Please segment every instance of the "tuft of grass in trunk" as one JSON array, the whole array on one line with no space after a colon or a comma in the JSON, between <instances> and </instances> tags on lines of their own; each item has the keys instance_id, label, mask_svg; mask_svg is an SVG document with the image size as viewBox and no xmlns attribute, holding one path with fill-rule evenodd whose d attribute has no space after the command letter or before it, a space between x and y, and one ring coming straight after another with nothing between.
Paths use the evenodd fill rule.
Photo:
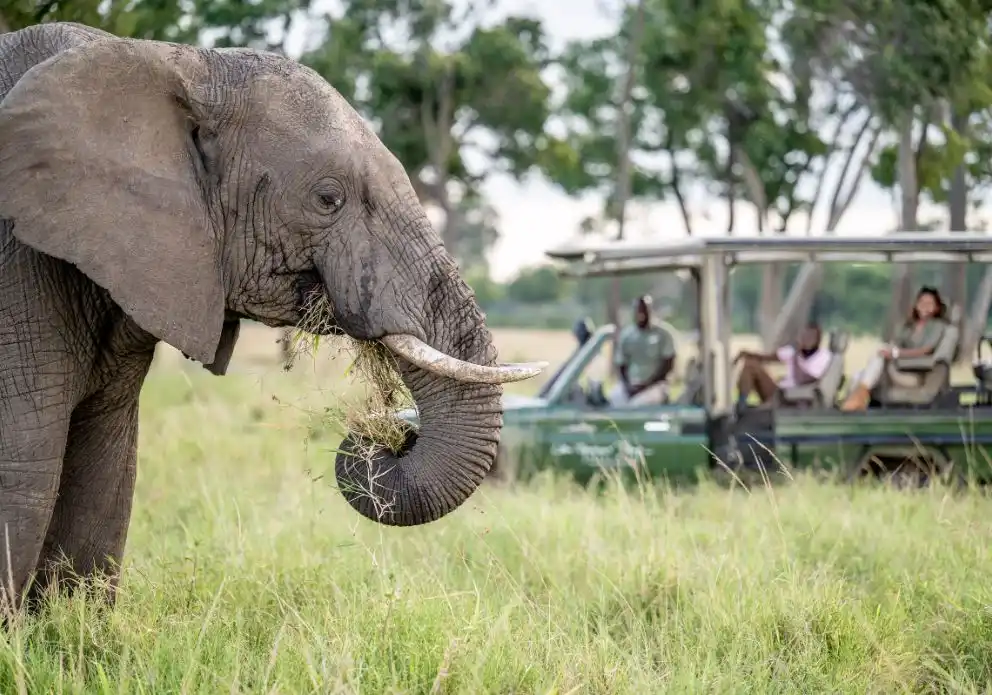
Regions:
<instances>
[{"instance_id":1,"label":"tuft of grass in trunk","mask_svg":"<svg viewBox=\"0 0 992 695\"><path fill-rule=\"evenodd\" d=\"M330 336L331 349L338 352L343 351L352 358L345 375L361 380L367 387L364 400L342 399L335 407L326 408L322 414L324 425L336 430L353 432L359 439L357 455L369 462L378 450L385 448L394 454L401 452L411 426L394 415L397 410L413 406L413 399L398 373L396 362L390 351L378 341L363 341L344 336ZM318 348L327 337L323 336L334 323L331 304L322 292L312 292L304 300L304 315L292 335L290 345L291 361L301 354L315 355Z\"/></svg>"}]
</instances>

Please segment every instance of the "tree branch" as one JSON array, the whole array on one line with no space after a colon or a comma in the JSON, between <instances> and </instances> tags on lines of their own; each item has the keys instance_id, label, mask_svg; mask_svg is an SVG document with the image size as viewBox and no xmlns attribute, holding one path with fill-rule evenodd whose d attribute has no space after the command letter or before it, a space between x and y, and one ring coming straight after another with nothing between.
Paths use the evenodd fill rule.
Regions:
<instances>
[{"instance_id":1,"label":"tree branch","mask_svg":"<svg viewBox=\"0 0 992 695\"><path fill-rule=\"evenodd\" d=\"M873 116L870 112L856 135L853 143L847 152L847 156L838 177L837 185L831 198L828 210L828 219L826 227L827 232L833 232L853 199L853 195L862 174L871 151L862 159L862 165L858 170L858 174L852 181L848 189L848 195L844 195L845 184L858 147L868 132L873 120ZM881 130L875 129L875 138ZM870 148L874 150L874 139Z\"/></svg>"},{"instance_id":2,"label":"tree branch","mask_svg":"<svg viewBox=\"0 0 992 695\"><path fill-rule=\"evenodd\" d=\"M757 209L759 216L759 231L764 231L767 227L768 202L763 182L756 168L743 148L738 145L734 145L734 152L737 160L741 165L744 171L744 179L745 187L748 192L748 198Z\"/></svg>"},{"instance_id":3,"label":"tree branch","mask_svg":"<svg viewBox=\"0 0 992 695\"><path fill-rule=\"evenodd\" d=\"M823 155L823 165L815 181L813 201L808 212L806 231L807 236L811 235L813 216L822 198L823 188L827 171L834 156L840 149L839 142L840 136L857 111L861 109L861 104L856 101L841 114L836 128L830 138L827 152ZM848 161L844 164L846 169L853 154L854 146L848 153ZM840 183L844 181L842 175Z\"/></svg>"},{"instance_id":4,"label":"tree branch","mask_svg":"<svg viewBox=\"0 0 992 695\"><path fill-rule=\"evenodd\" d=\"M914 158L915 162L915 167L917 172L916 181L916 196L918 200L922 190L922 178L919 174L921 168L922 158L925 150L928 144L927 138L932 119L928 116L922 123L921 133L916 145L916 149Z\"/></svg>"},{"instance_id":5,"label":"tree branch","mask_svg":"<svg viewBox=\"0 0 992 695\"><path fill-rule=\"evenodd\" d=\"M833 232L840 221L849 208L853 200L855 194L858 188L858 183L862 178L868 169L870 158L876 147L882 131L881 128L875 128L872 132L867 151L862 159L857 171L856 175L852 178L851 185L847 187L847 191L840 203L836 206L834 214L828 222L828 231Z\"/></svg>"},{"instance_id":6,"label":"tree branch","mask_svg":"<svg viewBox=\"0 0 992 695\"><path fill-rule=\"evenodd\" d=\"M434 189L436 203L442 208L445 218L441 231L442 240L448 248L453 248L453 241L450 237L454 224L453 216L454 212L447 190L448 166L454 143L451 131L453 113L453 92L454 76L451 64L447 62L444 67L434 95L437 99L425 98L421 103L421 117L425 139L431 162L437 179ZM426 78L429 68L428 59L429 43L424 48L424 73ZM433 111L436 102L437 108L437 119L435 119Z\"/></svg>"}]
</instances>

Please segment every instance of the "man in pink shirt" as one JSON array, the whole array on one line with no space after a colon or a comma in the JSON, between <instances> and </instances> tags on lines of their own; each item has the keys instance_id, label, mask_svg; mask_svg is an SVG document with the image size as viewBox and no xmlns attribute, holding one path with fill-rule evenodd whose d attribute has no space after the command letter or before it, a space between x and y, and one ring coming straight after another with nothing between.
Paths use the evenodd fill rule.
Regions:
<instances>
[{"instance_id":1,"label":"man in pink shirt","mask_svg":"<svg viewBox=\"0 0 992 695\"><path fill-rule=\"evenodd\" d=\"M769 354L741 351L735 359L735 363L743 361L738 378L739 402L745 404L750 393L756 392L763 403L769 402L781 388L803 385L817 381L823 376L830 362L831 355L828 349L821 347L822 337L819 325L811 321L801 330L796 346L786 345ZM769 375L764 365L773 362L786 364L786 374L778 383Z\"/></svg>"}]
</instances>

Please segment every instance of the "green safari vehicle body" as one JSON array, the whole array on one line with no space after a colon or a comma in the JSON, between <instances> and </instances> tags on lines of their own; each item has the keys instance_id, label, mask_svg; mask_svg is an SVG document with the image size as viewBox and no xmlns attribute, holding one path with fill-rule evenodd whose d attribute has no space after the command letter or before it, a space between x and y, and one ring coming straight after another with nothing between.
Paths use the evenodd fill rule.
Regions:
<instances>
[{"instance_id":1,"label":"green safari vehicle body","mask_svg":"<svg viewBox=\"0 0 992 695\"><path fill-rule=\"evenodd\" d=\"M503 394L504 421L497 467L492 474L524 478L546 468L569 473L581 483L606 470L639 470L651 478L676 484L692 483L716 464L709 450L713 434L707 409L691 403L693 396L685 392L671 404L636 407L612 407L603 401L598 383L583 383L584 371L610 344L615 328L609 324L599 327L584 345L580 346L536 396ZM839 411L784 408L761 412L763 419L737 445L765 453L769 472L782 467L852 473L864 466L868 457L905 459L924 451L944 465L951 463L961 474L985 482L992 482L992 467L986 451L992 444L992 418L988 408L961 405L949 408L845 413ZM414 424L418 424L416 411L408 408L399 415Z\"/></svg>"}]
</instances>

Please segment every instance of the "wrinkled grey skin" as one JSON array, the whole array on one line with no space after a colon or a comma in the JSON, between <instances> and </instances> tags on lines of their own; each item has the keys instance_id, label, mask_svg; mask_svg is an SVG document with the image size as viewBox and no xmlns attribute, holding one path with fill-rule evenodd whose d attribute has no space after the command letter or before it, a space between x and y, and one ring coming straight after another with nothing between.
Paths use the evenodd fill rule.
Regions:
<instances>
[{"instance_id":1,"label":"wrinkled grey skin","mask_svg":"<svg viewBox=\"0 0 992 695\"><path fill-rule=\"evenodd\" d=\"M212 51L171 44L123 40L79 24L47 24L0 36L0 256L0 579L15 603L44 589L67 579L50 566L64 556L78 575L107 574L114 585L126 538L135 479L138 396L159 339L223 375L237 336L238 319L246 316L274 327L295 324L301 317L302 292L323 290L332 302L336 330L364 340L407 333L454 357L481 365L495 364L495 350L476 302L425 216L404 169L341 96L314 72L280 56L243 50ZM394 504L381 515L368 495L344 491L351 505L365 516L396 526L434 521L460 505L478 486L494 460L502 416L499 386L457 382L425 372L397 357L399 371L418 402L422 426L400 458L380 453L372 465L341 455L336 464L339 486L369 486Z\"/></svg>"}]
</instances>

